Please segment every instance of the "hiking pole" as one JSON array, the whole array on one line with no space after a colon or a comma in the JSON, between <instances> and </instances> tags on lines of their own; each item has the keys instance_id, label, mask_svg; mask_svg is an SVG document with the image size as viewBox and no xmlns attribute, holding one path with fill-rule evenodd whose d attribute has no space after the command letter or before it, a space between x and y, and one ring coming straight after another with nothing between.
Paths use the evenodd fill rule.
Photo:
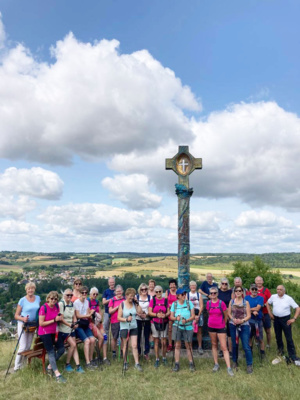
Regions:
<instances>
[{"instance_id":1,"label":"hiking pole","mask_svg":"<svg viewBox=\"0 0 300 400\"><path fill-rule=\"evenodd\" d=\"M195 369L195 364L194 360L192 347L192 343L188 342L188 340L187 341L188 345L191 355L192 359L192 362ZM185 324L183 325L184 327L184 331L186 338L186 339L188 339L187 335L187 332ZM186 322L186 319L185 320Z\"/></svg>"},{"instance_id":2,"label":"hiking pole","mask_svg":"<svg viewBox=\"0 0 300 400\"><path fill-rule=\"evenodd\" d=\"M125 376L125 372L127 368L127 361L128 347L130 332L130 328L131 322L132 321L128 322L128 331L126 340L125 353L124 355L123 353L123 363L122 372L123 376ZM129 315L132 316L132 314Z\"/></svg>"},{"instance_id":3,"label":"hiking pole","mask_svg":"<svg viewBox=\"0 0 300 400\"><path fill-rule=\"evenodd\" d=\"M11 359L8 367L6 373L4 380L5 380L8 374L8 372L10 368L15 354L19 344L20 340L25 329L24 330L26 323L24 323L22 329L22 331L19 337L16 345Z\"/></svg>"},{"instance_id":4,"label":"hiking pole","mask_svg":"<svg viewBox=\"0 0 300 400\"><path fill-rule=\"evenodd\" d=\"M145 340L144 335L144 328L145 322L146 321L142 320L142 329L140 341L141 353L141 357L143 361L144 357L144 353L145 347L144 338Z\"/></svg>"}]
</instances>

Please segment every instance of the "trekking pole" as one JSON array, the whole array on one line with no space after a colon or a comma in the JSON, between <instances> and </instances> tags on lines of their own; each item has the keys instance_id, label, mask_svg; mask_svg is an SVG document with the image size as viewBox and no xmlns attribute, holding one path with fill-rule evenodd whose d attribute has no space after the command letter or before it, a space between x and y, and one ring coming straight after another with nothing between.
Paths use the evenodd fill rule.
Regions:
<instances>
[{"instance_id":1,"label":"trekking pole","mask_svg":"<svg viewBox=\"0 0 300 400\"><path fill-rule=\"evenodd\" d=\"M144 353L145 347L144 338L145 340L144 335L144 328L145 322L146 321L142 320L142 329L140 341L141 353L141 357L143 361L144 357Z\"/></svg>"},{"instance_id":2,"label":"trekking pole","mask_svg":"<svg viewBox=\"0 0 300 400\"><path fill-rule=\"evenodd\" d=\"M16 345L11 359L8 367L6 373L4 380L5 380L8 374L8 372L10 368L15 354L19 344L21 338L24 331L25 326L25 322L23 325L22 331L19 337Z\"/></svg>"},{"instance_id":3,"label":"trekking pole","mask_svg":"<svg viewBox=\"0 0 300 400\"><path fill-rule=\"evenodd\" d=\"M127 365L128 346L129 341L130 331L131 322L128 322L128 331L126 340L125 353L124 355L123 353L123 362L122 373L124 377ZM132 315L131 313L130 316Z\"/></svg>"}]
</instances>

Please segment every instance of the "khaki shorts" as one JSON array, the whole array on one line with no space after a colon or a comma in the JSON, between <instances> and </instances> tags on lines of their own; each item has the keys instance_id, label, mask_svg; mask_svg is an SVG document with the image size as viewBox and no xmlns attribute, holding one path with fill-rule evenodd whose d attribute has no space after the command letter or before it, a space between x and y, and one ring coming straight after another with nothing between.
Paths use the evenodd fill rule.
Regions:
<instances>
[{"instance_id":1,"label":"khaki shorts","mask_svg":"<svg viewBox=\"0 0 300 400\"><path fill-rule=\"evenodd\" d=\"M152 335L154 338L167 338L168 336L168 323L165 324L166 326L164 331L157 331L155 327L154 323L151 323L151 327Z\"/></svg>"},{"instance_id":2,"label":"khaki shorts","mask_svg":"<svg viewBox=\"0 0 300 400\"><path fill-rule=\"evenodd\" d=\"M173 326L172 333L172 340L177 341L182 341L182 340L186 342L192 342L193 334L193 330L191 330L181 329L176 326Z\"/></svg>"}]
</instances>

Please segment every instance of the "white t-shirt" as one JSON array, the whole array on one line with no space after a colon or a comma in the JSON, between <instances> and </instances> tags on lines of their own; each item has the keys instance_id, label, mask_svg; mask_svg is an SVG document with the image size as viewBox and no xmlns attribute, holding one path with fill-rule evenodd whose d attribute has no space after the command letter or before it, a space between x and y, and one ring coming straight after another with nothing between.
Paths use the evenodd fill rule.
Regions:
<instances>
[{"instance_id":1,"label":"white t-shirt","mask_svg":"<svg viewBox=\"0 0 300 400\"><path fill-rule=\"evenodd\" d=\"M83 302L79 299L78 299L74 302L74 306L75 310L80 311L78 312L82 315L86 315L89 307L89 303L87 299L83 300L85 301Z\"/></svg>"},{"instance_id":2,"label":"white t-shirt","mask_svg":"<svg viewBox=\"0 0 300 400\"><path fill-rule=\"evenodd\" d=\"M148 314L148 310L150 301L152 297L152 296L149 295L149 299L150 298L148 301L148 296L144 301L139 295L139 304L143 312L145 312L145 314ZM144 319L143 319L137 315L136 318L138 320L148 320L151 318L147 317Z\"/></svg>"},{"instance_id":3,"label":"white t-shirt","mask_svg":"<svg viewBox=\"0 0 300 400\"><path fill-rule=\"evenodd\" d=\"M189 292L188 294L188 298L191 303L192 301L192 303L194 307L194 308L199 310L200 309L200 305L199 302L201 294L196 292L195 293ZM198 299L199 296L199 301Z\"/></svg>"},{"instance_id":4,"label":"white t-shirt","mask_svg":"<svg viewBox=\"0 0 300 400\"><path fill-rule=\"evenodd\" d=\"M273 315L279 317L284 317L290 315L290 309L291 307L295 309L299 307L298 306L296 302L295 302L293 298L285 294L281 297L277 295L279 294L273 294L268 301L269 305L273 305Z\"/></svg>"}]
</instances>

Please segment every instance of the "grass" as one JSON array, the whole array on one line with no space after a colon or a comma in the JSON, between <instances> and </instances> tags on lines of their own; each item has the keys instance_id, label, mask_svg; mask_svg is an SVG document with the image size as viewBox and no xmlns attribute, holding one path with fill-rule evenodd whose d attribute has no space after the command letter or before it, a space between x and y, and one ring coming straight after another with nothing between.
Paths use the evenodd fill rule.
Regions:
<instances>
[{"instance_id":1,"label":"grass","mask_svg":"<svg viewBox=\"0 0 300 400\"><path fill-rule=\"evenodd\" d=\"M32 400L79 399L92 399L96 398L124 400L146 400L151 399L178 400L183 398L205 396L205 400L219 399L224 400L262 400L266 399L279 400L286 398L290 400L299 400L299 386L300 368L293 365L288 366L283 362L274 366L270 362L275 356L274 339L271 351L268 355L268 361L261 366L256 353L254 353L254 375L246 375L245 359L241 358L240 369L232 379L227 374L224 361L220 361L221 371L216 374L211 373L213 363L211 358L196 358L196 373L189 373L186 359L181 360L181 371L177 374L173 373L170 366L167 368L161 367L157 371L153 366L153 361L144 366L144 373L139 373L132 368L133 362L130 358L130 368L123 377L122 373L122 363L117 362L102 371L89 372L83 375L69 374L65 375L68 381L66 385L59 385L52 379L42 374L40 361L35 359L31 368L27 367L16 374L9 375L7 381L2 381L16 342L0 343L0 372L1 376L0 399L19 400L27 398ZM299 344L299 327L294 329L294 342Z\"/></svg>"}]
</instances>

